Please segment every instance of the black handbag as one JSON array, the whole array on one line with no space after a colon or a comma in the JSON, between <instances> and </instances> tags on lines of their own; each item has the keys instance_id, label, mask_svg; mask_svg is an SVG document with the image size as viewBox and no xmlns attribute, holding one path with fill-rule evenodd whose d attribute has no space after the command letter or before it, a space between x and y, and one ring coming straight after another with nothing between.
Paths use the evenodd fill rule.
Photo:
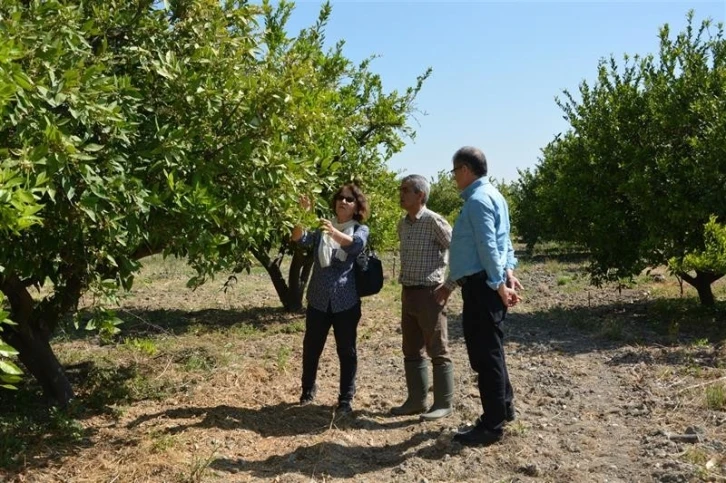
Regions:
<instances>
[{"instance_id":1,"label":"black handbag","mask_svg":"<svg viewBox=\"0 0 726 483\"><path fill-rule=\"evenodd\" d=\"M379 293L383 285L383 272L381 260L376 256L375 252L366 249L357 256L355 266L355 277L357 292L359 297L363 297L373 295Z\"/></svg>"}]
</instances>

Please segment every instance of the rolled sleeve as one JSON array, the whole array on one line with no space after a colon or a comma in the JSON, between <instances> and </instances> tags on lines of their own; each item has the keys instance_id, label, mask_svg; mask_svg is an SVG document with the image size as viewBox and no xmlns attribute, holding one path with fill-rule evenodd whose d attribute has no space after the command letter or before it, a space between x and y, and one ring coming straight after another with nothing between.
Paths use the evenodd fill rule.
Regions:
<instances>
[{"instance_id":1,"label":"rolled sleeve","mask_svg":"<svg viewBox=\"0 0 726 483\"><path fill-rule=\"evenodd\" d=\"M316 238L316 231L312 232L305 230L302 236L296 243L301 246L306 247L313 246Z\"/></svg>"},{"instance_id":2,"label":"rolled sleeve","mask_svg":"<svg viewBox=\"0 0 726 483\"><path fill-rule=\"evenodd\" d=\"M487 284L495 291L504 281L504 265L500 262L499 249L497 244L496 229L496 216L494 206L485 199L483 200L477 200L473 203L469 212L469 219L473 229L477 253L480 262L487 274Z\"/></svg>"}]
</instances>

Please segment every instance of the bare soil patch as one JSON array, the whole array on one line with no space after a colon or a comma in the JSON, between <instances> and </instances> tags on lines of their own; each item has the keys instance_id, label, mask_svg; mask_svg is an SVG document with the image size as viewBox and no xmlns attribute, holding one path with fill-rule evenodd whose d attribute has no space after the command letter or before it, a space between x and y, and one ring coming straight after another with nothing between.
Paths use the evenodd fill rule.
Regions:
<instances>
[{"instance_id":1,"label":"bare soil patch","mask_svg":"<svg viewBox=\"0 0 726 483\"><path fill-rule=\"evenodd\" d=\"M474 421L481 410L473 373L468 366L460 322L461 300L457 292L449 305L449 327L456 374L455 415L438 422L422 423L415 417L390 417L387 411L406 397L398 327L400 287L389 281L381 294L365 299L359 334L359 379L353 414L337 418L333 410L337 394L338 364L331 335L322 358L316 405L297 406L304 316L282 313L268 277L256 269L225 293L219 280L192 292L184 287L189 270L174 261L155 260L144 268L135 290L124 299L119 315L126 321L123 334L111 343L103 343L95 336L68 330L54 345L69 370L80 396L71 416L49 412L37 402L31 381L17 393L2 393L1 479L12 482L303 481L609 481L726 481L726 325L724 304L708 310L698 307L690 290L681 299L676 282L643 275L632 288L588 287L581 262L546 259L524 260L520 269L526 300L506 318L507 356L516 399L517 419L507 427L504 441L490 448L466 448L450 442L456 429ZM716 286L717 297L724 299L725 285Z\"/></svg>"}]
</instances>

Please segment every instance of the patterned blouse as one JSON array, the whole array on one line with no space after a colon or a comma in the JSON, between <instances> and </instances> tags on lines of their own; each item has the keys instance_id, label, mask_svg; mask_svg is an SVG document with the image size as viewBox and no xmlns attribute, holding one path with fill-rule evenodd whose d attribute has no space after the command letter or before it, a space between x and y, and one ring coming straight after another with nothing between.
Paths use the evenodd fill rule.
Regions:
<instances>
[{"instance_id":1,"label":"patterned blouse","mask_svg":"<svg viewBox=\"0 0 726 483\"><path fill-rule=\"evenodd\" d=\"M313 246L314 258L313 270L307 291L307 300L309 305L322 312L327 312L329 306L334 314L350 309L360 302L356 288L354 266L357 255L361 253L366 245L370 229L364 225L357 225L352 236L353 242L350 246L339 248L349 254L344 262L335 257L338 249L334 249L330 266L323 268L320 264L317 252L321 237L321 231L305 232L297 243L306 247Z\"/></svg>"}]
</instances>

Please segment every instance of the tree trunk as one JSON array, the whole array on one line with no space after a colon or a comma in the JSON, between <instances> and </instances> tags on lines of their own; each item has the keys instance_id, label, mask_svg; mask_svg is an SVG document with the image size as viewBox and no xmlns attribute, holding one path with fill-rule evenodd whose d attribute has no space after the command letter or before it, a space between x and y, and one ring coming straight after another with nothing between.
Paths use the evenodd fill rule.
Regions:
<instances>
[{"instance_id":1,"label":"tree trunk","mask_svg":"<svg viewBox=\"0 0 726 483\"><path fill-rule=\"evenodd\" d=\"M679 276L686 282L694 287L697 291L701 304L705 306L712 306L715 304L715 300L711 285L723 276L723 274L720 275L709 272L705 272L696 270L696 276L694 277L686 273L680 273Z\"/></svg>"},{"instance_id":2,"label":"tree trunk","mask_svg":"<svg viewBox=\"0 0 726 483\"><path fill-rule=\"evenodd\" d=\"M282 303L283 307L286 312L295 312L301 310L303 306L302 300L312 267L313 261L313 257L307 254L297 246L294 250L287 281L281 271L281 265L285 255L285 248L281 249L279 254L275 258L271 258L268 253L260 250L255 250L253 254L266 270L272 281L279 299Z\"/></svg>"},{"instance_id":3,"label":"tree trunk","mask_svg":"<svg viewBox=\"0 0 726 483\"><path fill-rule=\"evenodd\" d=\"M63 407L67 406L74 397L73 389L60 363L54 353L46 335L26 324L20 324L17 331L13 328L6 328L3 335L7 343L17 350L19 359L31 375L35 377L42 389L46 398L50 403Z\"/></svg>"},{"instance_id":4,"label":"tree trunk","mask_svg":"<svg viewBox=\"0 0 726 483\"><path fill-rule=\"evenodd\" d=\"M698 293L701 304L707 306L713 306L715 303L714 295L713 294L710 283L700 283L695 286Z\"/></svg>"},{"instance_id":5,"label":"tree trunk","mask_svg":"<svg viewBox=\"0 0 726 483\"><path fill-rule=\"evenodd\" d=\"M289 270L288 281L289 279L289 298L291 309L288 311L296 311L302 309L302 301L312 268L314 260L312 253L308 253L297 247L293 253L291 264Z\"/></svg>"},{"instance_id":6,"label":"tree trunk","mask_svg":"<svg viewBox=\"0 0 726 483\"><path fill-rule=\"evenodd\" d=\"M286 311L288 311L288 297L289 289L282 273L280 267L284 254L282 253L278 254L274 259L270 257L267 251L259 250L254 250L253 255L261 264L264 267L271 279L278 296Z\"/></svg>"},{"instance_id":7,"label":"tree trunk","mask_svg":"<svg viewBox=\"0 0 726 483\"><path fill-rule=\"evenodd\" d=\"M18 352L18 357L29 373L36 378L49 402L64 407L75 397L69 381L49 342L54 328L54 324L45 324L41 322L42 317L58 316L66 307L65 300L59 302L60 306L50 303L46 305L36 304L22 282L16 278L10 278L2 281L1 287L3 292L7 297L11 307L11 319L18 325L5 327L3 334L4 340ZM68 297L60 297L71 299L71 292L67 292ZM51 306L57 310L50 310Z\"/></svg>"}]
</instances>

